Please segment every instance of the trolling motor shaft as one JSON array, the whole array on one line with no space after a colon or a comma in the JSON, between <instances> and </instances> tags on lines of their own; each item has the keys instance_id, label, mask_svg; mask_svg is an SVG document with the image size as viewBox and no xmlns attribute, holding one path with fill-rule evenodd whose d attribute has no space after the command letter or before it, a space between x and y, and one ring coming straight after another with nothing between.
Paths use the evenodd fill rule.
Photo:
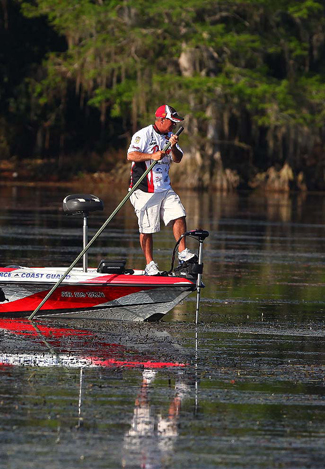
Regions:
<instances>
[{"instance_id":1,"label":"trolling motor shaft","mask_svg":"<svg viewBox=\"0 0 325 469\"><path fill-rule=\"evenodd\" d=\"M203 233L197 234L199 240L198 261L198 265L202 267L201 271L198 273L197 282L197 288L196 307L196 324L198 324L199 307L200 303L201 289L202 284L203 262L203 242L206 237L210 235L207 231L201 232Z\"/></svg>"}]
</instances>

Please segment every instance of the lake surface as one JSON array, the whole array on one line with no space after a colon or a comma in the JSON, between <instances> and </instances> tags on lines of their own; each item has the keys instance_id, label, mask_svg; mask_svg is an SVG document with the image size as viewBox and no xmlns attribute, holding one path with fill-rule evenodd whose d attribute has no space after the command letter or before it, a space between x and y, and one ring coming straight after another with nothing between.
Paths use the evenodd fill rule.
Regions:
<instances>
[{"instance_id":1,"label":"lake surface","mask_svg":"<svg viewBox=\"0 0 325 469\"><path fill-rule=\"evenodd\" d=\"M0 320L0 467L13 469L28 468L264 468L323 468L325 457L325 195L312 195L202 194L178 191L187 210L188 229L202 227L211 233L204 245L204 283L199 320L195 325L195 294L174 309L159 323L135 323L71 320ZM16 264L28 266L69 266L82 249L82 219L63 215L61 208L64 196L77 190L24 187L0 187L0 265ZM96 267L102 258L127 259L127 267L144 268L143 258L138 242L137 221L129 202L113 220L90 251L89 264ZM122 191L89 188L83 192L93 192L104 200L105 211L89 217L90 235L94 234L126 194ZM168 227L155 236L155 258L161 270L169 269L174 240Z\"/></svg>"}]
</instances>

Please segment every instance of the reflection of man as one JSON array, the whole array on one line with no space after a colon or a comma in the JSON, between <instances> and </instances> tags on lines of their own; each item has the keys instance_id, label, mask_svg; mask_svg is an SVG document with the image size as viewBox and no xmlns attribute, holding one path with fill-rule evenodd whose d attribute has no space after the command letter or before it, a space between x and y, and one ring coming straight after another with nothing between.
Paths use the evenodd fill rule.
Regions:
<instances>
[{"instance_id":1,"label":"reflection of man","mask_svg":"<svg viewBox=\"0 0 325 469\"><path fill-rule=\"evenodd\" d=\"M158 265L153 261L153 243L152 234L160 231L160 218L164 221L165 225L172 225L174 237L177 241L186 231L185 210L178 196L171 187L169 172L171 162L180 163L184 154L178 144L178 136L173 134L172 130L175 125L184 119L177 114L175 109L167 105L163 105L158 108L155 115L155 123L140 130L134 134L128 152L128 160L132 162L130 187L131 189L154 160L158 162L132 195L130 199L138 218L140 237L140 244L146 259L145 275L159 275ZM184 236L179 245L179 261L184 262L193 259L195 255L186 248ZM161 151L169 140L171 147L165 152Z\"/></svg>"},{"instance_id":2,"label":"reflection of man","mask_svg":"<svg viewBox=\"0 0 325 469\"><path fill-rule=\"evenodd\" d=\"M124 453L122 463L122 467L139 467L147 469L154 467L165 467L166 460L172 456L173 446L178 433L177 423L180 413L181 403L187 392L187 386L182 383L175 384L175 397L171 400L168 412L168 416L165 419L161 414L155 415L150 405L149 396L152 383L156 375L156 371L149 369L144 369L142 376L142 380L141 387L135 402L134 412L130 429L125 436Z\"/></svg>"}]
</instances>

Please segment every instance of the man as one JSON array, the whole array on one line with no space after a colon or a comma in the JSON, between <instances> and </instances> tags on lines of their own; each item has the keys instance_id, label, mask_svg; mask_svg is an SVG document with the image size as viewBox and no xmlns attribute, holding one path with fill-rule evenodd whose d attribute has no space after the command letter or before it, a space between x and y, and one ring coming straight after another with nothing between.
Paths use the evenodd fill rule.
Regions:
<instances>
[{"instance_id":1,"label":"man","mask_svg":"<svg viewBox=\"0 0 325 469\"><path fill-rule=\"evenodd\" d=\"M146 259L145 275L159 275L158 265L153 261L153 243L152 234L160 231L160 217L166 225L172 225L174 237L177 241L182 234L186 232L186 213L178 195L173 190L170 183L169 172L171 162L180 163L184 154L178 144L178 136L172 133L173 127L184 119L178 115L175 109L168 105L162 105L156 111L154 125L150 125L136 132L132 138L127 157L132 163L130 190L154 160L158 162L147 176L141 183L136 191L131 195L130 200L135 209L138 218L140 237L140 244ZM178 261L183 262L195 259L195 255L186 248L184 237L179 244ZM171 147L165 152L161 151L169 140Z\"/></svg>"}]
</instances>

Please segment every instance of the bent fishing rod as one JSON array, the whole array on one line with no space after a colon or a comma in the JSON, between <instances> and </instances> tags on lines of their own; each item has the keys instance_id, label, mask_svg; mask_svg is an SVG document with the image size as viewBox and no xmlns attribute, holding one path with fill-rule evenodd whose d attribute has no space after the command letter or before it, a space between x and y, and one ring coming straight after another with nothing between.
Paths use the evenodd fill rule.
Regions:
<instances>
[{"instance_id":1,"label":"bent fishing rod","mask_svg":"<svg viewBox=\"0 0 325 469\"><path fill-rule=\"evenodd\" d=\"M158 162L159 161L155 160L151 164L116 208L107 219L102 226L84 248L72 263L62 276L52 288L33 312L27 319L32 320L37 313L67 276L91 246L101 234L110 222L119 211L125 204L144 179ZM168 141L161 151L166 152L172 144ZM185 128L181 126L177 131L175 135L179 136Z\"/></svg>"}]
</instances>

